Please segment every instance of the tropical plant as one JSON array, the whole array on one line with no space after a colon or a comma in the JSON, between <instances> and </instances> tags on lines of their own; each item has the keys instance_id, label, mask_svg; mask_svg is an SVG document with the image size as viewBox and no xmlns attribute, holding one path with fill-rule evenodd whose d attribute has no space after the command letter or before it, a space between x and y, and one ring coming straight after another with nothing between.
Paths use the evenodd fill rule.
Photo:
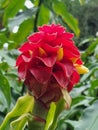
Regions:
<instances>
[{"instance_id":1,"label":"tropical plant","mask_svg":"<svg viewBox=\"0 0 98 130\"><path fill-rule=\"evenodd\" d=\"M97 130L98 124L97 116L98 110L97 112L98 102L98 44L98 37L94 35L98 29L97 24L98 19L94 12L88 13L91 7L93 11L97 5L97 1L93 2L88 1L87 6L84 0L75 1L57 0L20 0L22 1L16 0L0 0L0 125L0 130L7 130L11 129L14 130L18 130L27 129L26 124L27 121L32 119L31 114L31 109L34 104L34 99L26 93L27 89L22 81L18 77L17 69L15 66L16 59L20 54L18 48L26 41L28 36L37 31L38 26L42 26L44 24L51 24L53 23L58 24L58 23L68 29L66 30L72 32L76 35L74 37L75 43L81 52L81 58L84 62L85 66L89 68L89 73L82 76L81 77L80 81L74 88L70 93L72 100L72 104L70 109L68 110L65 109L61 114L57 111L54 103L52 103L50 109L48 113L46 127L45 125L45 130L53 130L53 125L56 119L57 119L56 130ZM94 23L96 26L95 28L91 28L91 33L86 20L90 23ZM83 24L81 16L84 16L83 12L81 9L85 10L85 21ZM60 102L58 104L60 110L62 108ZM79 8L77 13L76 8ZM40 115L45 114L43 113L39 113ZM60 114L58 118L57 117L58 114ZM93 22L92 17L94 20ZM22 105L22 107L19 106ZM53 120L54 117L54 122Z\"/></svg>"}]
</instances>

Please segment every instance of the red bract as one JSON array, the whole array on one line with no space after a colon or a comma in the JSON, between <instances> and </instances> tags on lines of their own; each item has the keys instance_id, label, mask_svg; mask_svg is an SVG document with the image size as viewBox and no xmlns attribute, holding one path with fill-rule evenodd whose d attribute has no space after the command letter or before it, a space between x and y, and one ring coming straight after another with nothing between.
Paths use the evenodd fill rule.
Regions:
<instances>
[{"instance_id":1,"label":"red bract","mask_svg":"<svg viewBox=\"0 0 98 130\"><path fill-rule=\"evenodd\" d=\"M36 99L38 99L44 103L48 103L52 101L58 101L59 99L62 95L61 88L65 89L69 91L71 91L73 87L76 83L78 83L80 77L78 71L77 73L76 65L82 65L82 62L80 58L80 53L76 46L75 47L74 43L72 39L74 34L65 31L65 28L60 25L57 25L53 24L51 25L45 25L41 27L38 28L39 32L37 32L28 37L28 38L27 42L22 45L19 49L21 51L21 55L17 58L16 65L17 67L18 65L18 70L19 78L24 80L24 82L28 87L28 88L33 94Z\"/></svg>"}]
</instances>

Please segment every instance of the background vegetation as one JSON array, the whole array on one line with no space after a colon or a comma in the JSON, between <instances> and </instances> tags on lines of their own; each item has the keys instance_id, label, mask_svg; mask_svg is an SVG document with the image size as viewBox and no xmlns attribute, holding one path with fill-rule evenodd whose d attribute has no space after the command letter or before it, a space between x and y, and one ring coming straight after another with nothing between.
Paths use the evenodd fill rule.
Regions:
<instances>
[{"instance_id":1,"label":"background vegetation","mask_svg":"<svg viewBox=\"0 0 98 130\"><path fill-rule=\"evenodd\" d=\"M75 38L74 38L76 46L80 49L83 61L85 65L89 68L90 72L87 74L82 76L79 84L75 86L73 90L70 94L72 97L72 105L70 110L66 110L62 112L58 119L58 122L56 130L98 130L98 31L98 1L96 0L57 0L4 0L0 0L0 125L3 120L6 114L12 109L15 104L18 97L22 96L25 92L24 86L22 82L20 82L17 76L17 70L15 67L15 61L19 53L17 49L26 39L31 33L37 31L37 27L44 24L59 23L67 28L67 31L73 32L75 34Z\"/></svg>"}]
</instances>

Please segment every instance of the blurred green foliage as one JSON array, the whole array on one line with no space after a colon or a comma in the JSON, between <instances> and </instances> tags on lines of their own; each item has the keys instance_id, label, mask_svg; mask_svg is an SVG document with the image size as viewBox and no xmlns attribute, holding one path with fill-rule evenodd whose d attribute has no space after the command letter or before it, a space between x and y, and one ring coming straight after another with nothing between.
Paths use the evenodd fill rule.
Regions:
<instances>
[{"instance_id":1,"label":"blurred green foliage","mask_svg":"<svg viewBox=\"0 0 98 130\"><path fill-rule=\"evenodd\" d=\"M17 49L26 39L31 33L37 31L37 27L44 24L59 23L67 28L67 29L75 34L75 38L74 39L78 48L81 50L81 55L85 65L89 68L90 72L87 74L82 76L79 84L75 86L73 90L70 94L73 98L71 109L63 111L59 116L56 130L97 130L98 124L98 109L97 111L98 105L98 33L96 33L98 30L98 14L97 16L98 8L98 0L88 0L88 2L85 0L47 0L0 0L0 125L3 120L6 114L12 109L15 104L17 99L25 93L24 84L18 79L17 74L17 70L15 67L15 61L20 52ZM28 7L28 2L30 3Z\"/></svg>"}]
</instances>

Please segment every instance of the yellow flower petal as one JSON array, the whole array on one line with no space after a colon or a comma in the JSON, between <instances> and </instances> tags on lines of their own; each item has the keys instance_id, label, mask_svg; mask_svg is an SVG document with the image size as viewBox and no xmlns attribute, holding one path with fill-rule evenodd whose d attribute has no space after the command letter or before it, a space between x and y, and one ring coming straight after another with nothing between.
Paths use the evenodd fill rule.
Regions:
<instances>
[{"instance_id":1,"label":"yellow flower petal","mask_svg":"<svg viewBox=\"0 0 98 130\"><path fill-rule=\"evenodd\" d=\"M40 47L39 48L39 52L40 56L46 56L47 55L44 49Z\"/></svg>"},{"instance_id":2,"label":"yellow flower petal","mask_svg":"<svg viewBox=\"0 0 98 130\"><path fill-rule=\"evenodd\" d=\"M29 54L32 55L34 53L30 50L29 49Z\"/></svg>"},{"instance_id":3,"label":"yellow flower petal","mask_svg":"<svg viewBox=\"0 0 98 130\"><path fill-rule=\"evenodd\" d=\"M89 69L83 65L80 65L76 64L74 65L79 74L84 74L89 72Z\"/></svg>"},{"instance_id":4,"label":"yellow flower petal","mask_svg":"<svg viewBox=\"0 0 98 130\"><path fill-rule=\"evenodd\" d=\"M63 49L64 48L60 48L57 53L57 60L59 61L63 59L63 54L64 56Z\"/></svg>"},{"instance_id":5,"label":"yellow flower petal","mask_svg":"<svg viewBox=\"0 0 98 130\"><path fill-rule=\"evenodd\" d=\"M78 58L71 58L71 60L73 63L77 63L76 62Z\"/></svg>"}]
</instances>

